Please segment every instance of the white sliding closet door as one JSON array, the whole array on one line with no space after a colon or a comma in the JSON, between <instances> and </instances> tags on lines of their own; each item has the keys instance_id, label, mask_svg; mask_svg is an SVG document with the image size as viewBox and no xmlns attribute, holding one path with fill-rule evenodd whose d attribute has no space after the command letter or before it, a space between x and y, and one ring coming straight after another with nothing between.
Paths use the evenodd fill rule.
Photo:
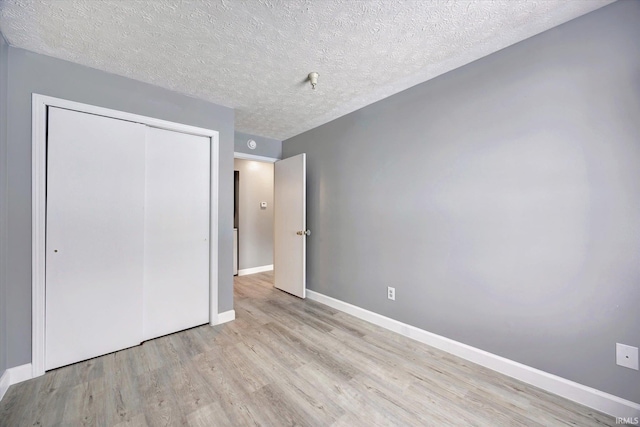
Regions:
<instances>
[{"instance_id":1,"label":"white sliding closet door","mask_svg":"<svg viewBox=\"0 0 640 427\"><path fill-rule=\"evenodd\" d=\"M46 262L46 330L45 335L46 369L51 369L139 344L142 340L142 289L144 256L145 125L51 107L49 111L48 128Z\"/></svg>"},{"instance_id":2,"label":"white sliding closet door","mask_svg":"<svg viewBox=\"0 0 640 427\"><path fill-rule=\"evenodd\" d=\"M209 322L209 230L210 206L210 138L148 127L147 131L146 150L146 174L144 235L144 339L150 339Z\"/></svg>"}]
</instances>

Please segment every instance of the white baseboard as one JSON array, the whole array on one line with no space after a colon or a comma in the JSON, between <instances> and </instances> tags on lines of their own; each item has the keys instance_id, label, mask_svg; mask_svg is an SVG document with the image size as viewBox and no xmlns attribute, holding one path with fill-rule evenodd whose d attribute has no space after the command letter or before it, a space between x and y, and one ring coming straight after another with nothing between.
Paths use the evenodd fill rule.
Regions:
<instances>
[{"instance_id":1,"label":"white baseboard","mask_svg":"<svg viewBox=\"0 0 640 427\"><path fill-rule=\"evenodd\" d=\"M33 378L32 364L30 363L7 369L0 378L0 401L3 397L10 386L27 380Z\"/></svg>"},{"instance_id":2,"label":"white baseboard","mask_svg":"<svg viewBox=\"0 0 640 427\"><path fill-rule=\"evenodd\" d=\"M631 418L640 416L640 404L630 401L531 367L427 331L384 316L322 294L311 290L307 289L307 298L319 302L361 319L462 358L519 380L578 403L615 417Z\"/></svg>"},{"instance_id":3,"label":"white baseboard","mask_svg":"<svg viewBox=\"0 0 640 427\"><path fill-rule=\"evenodd\" d=\"M273 264L270 265L266 265L257 267L238 270L238 276L242 276L247 275L254 274L262 272L271 271L275 268Z\"/></svg>"},{"instance_id":4,"label":"white baseboard","mask_svg":"<svg viewBox=\"0 0 640 427\"><path fill-rule=\"evenodd\" d=\"M10 374L8 370L7 371L6 369L0 378L0 402L4 396L10 385Z\"/></svg>"},{"instance_id":5,"label":"white baseboard","mask_svg":"<svg viewBox=\"0 0 640 427\"><path fill-rule=\"evenodd\" d=\"M235 310L228 310L230 311L223 312L218 314L218 325L232 321L235 319Z\"/></svg>"},{"instance_id":6,"label":"white baseboard","mask_svg":"<svg viewBox=\"0 0 640 427\"><path fill-rule=\"evenodd\" d=\"M33 374L32 363L25 364L15 367L8 369L10 373L10 383L11 385L19 383L33 378Z\"/></svg>"}]
</instances>

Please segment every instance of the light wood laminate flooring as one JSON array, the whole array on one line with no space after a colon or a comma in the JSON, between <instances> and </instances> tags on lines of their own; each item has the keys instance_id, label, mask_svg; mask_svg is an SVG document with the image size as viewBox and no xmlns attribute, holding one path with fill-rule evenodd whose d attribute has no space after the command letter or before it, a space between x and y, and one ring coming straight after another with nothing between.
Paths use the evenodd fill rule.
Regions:
<instances>
[{"instance_id":1,"label":"light wood laminate flooring","mask_svg":"<svg viewBox=\"0 0 640 427\"><path fill-rule=\"evenodd\" d=\"M149 341L135 347L48 372L43 376L10 387L0 405L0 426L250 426L386 426L581 426L616 425L613 418L350 316L310 300L301 300L273 288L271 272L235 278L235 321L214 327L206 325Z\"/></svg>"}]
</instances>

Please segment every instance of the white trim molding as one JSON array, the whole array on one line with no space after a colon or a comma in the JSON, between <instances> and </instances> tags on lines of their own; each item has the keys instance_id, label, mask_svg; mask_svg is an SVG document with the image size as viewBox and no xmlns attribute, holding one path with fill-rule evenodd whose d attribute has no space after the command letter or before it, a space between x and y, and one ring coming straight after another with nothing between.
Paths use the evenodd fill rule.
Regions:
<instances>
[{"instance_id":1,"label":"white trim molding","mask_svg":"<svg viewBox=\"0 0 640 427\"><path fill-rule=\"evenodd\" d=\"M229 322L235 320L235 310L230 310L218 314L218 325Z\"/></svg>"},{"instance_id":2,"label":"white trim molding","mask_svg":"<svg viewBox=\"0 0 640 427\"><path fill-rule=\"evenodd\" d=\"M8 369L4 371L4 372L0 378L0 401L1 401L10 386L10 373Z\"/></svg>"},{"instance_id":3,"label":"white trim molding","mask_svg":"<svg viewBox=\"0 0 640 427\"><path fill-rule=\"evenodd\" d=\"M282 159L268 157L249 154L244 153L240 152L234 152L234 158L245 160L252 160L256 161L274 163L279 160L281 160Z\"/></svg>"},{"instance_id":4,"label":"white trim molding","mask_svg":"<svg viewBox=\"0 0 640 427\"><path fill-rule=\"evenodd\" d=\"M45 267L46 183L46 140L48 107L55 107L139 123L152 127L210 138L211 143L210 212L210 302L210 325L218 324L218 241L219 159L219 132L216 131L134 114L37 94L33 93L32 98L32 362L29 366L32 370L32 377L43 375L45 371Z\"/></svg>"},{"instance_id":5,"label":"white trim molding","mask_svg":"<svg viewBox=\"0 0 640 427\"><path fill-rule=\"evenodd\" d=\"M307 289L307 298L316 301L381 327L475 363L567 399L615 417L632 418L640 416L640 404L630 401L534 368L424 330L342 301L311 290Z\"/></svg>"},{"instance_id":6,"label":"white trim molding","mask_svg":"<svg viewBox=\"0 0 640 427\"><path fill-rule=\"evenodd\" d=\"M270 265L266 265L257 267L238 270L238 276L242 276L254 274L268 271L272 271L274 269L274 265L272 264Z\"/></svg>"},{"instance_id":7,"label":"white trim molding","mask_svg":"<svg viewBox=\"0 0 640 427\"><path fill-rule=\"evenodd\" d=\"M10 386L33 378L32 371L32 367L30 363L7 369L9 370L6 371L10 372Z\"/></svg>"},{"instance_id":8,"label":"white trim molding","mask_svg":"<svg viewBox=\"0 0 640 427\"><path fill-rule=\"evenodd\" d=\"M19 366L7 369L0 378L0 399L1 401L10 386L33 378L32 371L33 373L32 364L25 364Z\"/></svg>"}]
</instances>

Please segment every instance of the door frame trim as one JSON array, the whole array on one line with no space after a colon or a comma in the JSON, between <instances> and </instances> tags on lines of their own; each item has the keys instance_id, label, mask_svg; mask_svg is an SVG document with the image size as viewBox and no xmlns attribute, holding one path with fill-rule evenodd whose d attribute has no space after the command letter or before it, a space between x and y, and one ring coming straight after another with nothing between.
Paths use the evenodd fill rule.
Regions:
<instances>
[{"instance_id":1,"label":"door frame trim","mask_svg":"<svg viewBox=\"0 0 640 427\"><path fill-rule=\"evenodd\" d=\"M219 161L219 131L212 130L100 107L33 93L32 98L32 272L32 376L36 377L45 374L45 279L46 209L46 187L47 107L55 107L139 123L152 127L194 135L207 137L211 140L210 209L210 252L209 283L210 287L209 316L210 324L215 325L219 323L218 300L218 211L220 166Z\"/></svg>"},{"instance_id":2,"label":"door frame trim","mask_svg":"<svg viewBox=\"0 0 640 427\"><path fill-rule=\"evenodd\" d=\"M270 157L256 155L240 152L234 151L234 159L248 160L252 160L260 162L270 163L274 163L280 160L282 160L281 159Z\"/></svg>"}]
</instances>

